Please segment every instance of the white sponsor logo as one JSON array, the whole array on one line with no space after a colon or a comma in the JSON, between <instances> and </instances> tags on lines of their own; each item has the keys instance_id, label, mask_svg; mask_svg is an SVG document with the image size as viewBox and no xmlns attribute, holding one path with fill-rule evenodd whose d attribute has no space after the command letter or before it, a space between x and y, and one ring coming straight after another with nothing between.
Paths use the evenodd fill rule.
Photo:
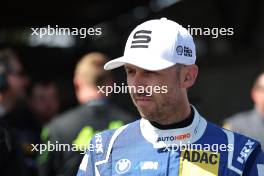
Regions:
<instances>
[{"instance_id":1,"label":"white sponsor logo","mask_svg":"<svg viewBox=\"0 0 264 176\"><path fill-rule=\"evenodd\" d=\"M145 162L141 162L140 165L140 169L143 170L157 170L158 168L158 162L148 161L143 161Z\"/></svg>"},{"instance_id":2,"label":"white sponsor logo","mask_svg":"<svg viewBox=\"0 0 264 176\"><path fill-rule=\"evenodd\" d=\"M131 161L127 159L121 159L119 160L118 160L116 164L115 169L118 174L123 174L125 173L130 169L131 165Z\"/></svg>"},{"instance_id":3,"label":"white sponsor logo","mask_svg":"<svg viewBox=\"0 0 264 176\"><path fill-rule=\"evenodd\" d=\"M251 153L253 145L256 143L254 142L253 142L249 139L242 149L242 150L239 155L237 159L237 161L241 163L242 165L247 159L249 154Z\"/></svg>"},{"instance_id":4,"label":"white sponsor logo","mask_svg":"<svg viewBox=\"0 0 264 176\"><path fill-rule=\"evenodd\" d=\"M102 138L101 134L96 134L95 137L95 148L97 155L99 153L103 153L103 151Z\"/></svg>"}]
</instances>

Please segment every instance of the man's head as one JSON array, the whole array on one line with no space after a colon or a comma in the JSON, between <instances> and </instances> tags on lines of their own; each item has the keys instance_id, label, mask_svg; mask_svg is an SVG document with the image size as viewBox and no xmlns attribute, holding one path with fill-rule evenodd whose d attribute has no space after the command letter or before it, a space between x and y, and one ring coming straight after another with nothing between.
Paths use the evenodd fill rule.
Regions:
<instances>
[{"instance_id":1,"label":"man's head","mask_svg":"<svg viewBox=\"0 0 264 176\"><path fill-rule=\"evenodd\" d=\"M251 96L253 101L255 105L255 106L260 113L264 115L264 70L260 71L262 72L259 72L254 81L253 86L251 90Z\"/></svg>"},{"instance_id":2,"label":"man's head","mask_svg":"<svg viewBox=\"0 0 264 176\"><path fill-rule=\"evenodd\" d=\"M19 60L18 57L14 51L10 49L4 49L0 50L0 58L1 78L2 79L4 80L3 84L6 84L4 88L1 92L4 93L8 92L9 95L16 99L17 98L24 98L26 94L26 89L29 82L28 78L25 74L22 65Z\"/></svg>"},{"instance_id":3,"label":"man's head","mask_svg":"<svg viewBox=\"0 0 264 176\"><path fill-rule=\"evenodd\" d=\"M166 93L154 93L150 96L146 96L145 94L131 93L132 99L142 117L151 120L162 123L173 123L174 121L169 121L173 116L177 117L186 115L189 107L189 104L187 96L187 89L193 85L198 73L198 68L195 64L196 57L195 46L192 37L185 28L174 22L163 18L159 20L150 20L136 27L132 32L127 41L124 56L108 62L104 67L107 70L116 68L124 65L127 75L127 82L129 86L145 86L143 87L152 86L167 86L167 90Z\"/></svg>"},{"instance_id":4,"label":"man's head","mask_svg":"<svg viewBox=\"0 0 264 176\"><path fill-rule=\"evenodd\" d=\"M60 106L59 91L56 83L51 81L38 81L33 83L30 87L29 92L29 104L32 111L36 117L38 121L42 123L46 123L47 122L59 112Z\"/></svg>"},{"instance_id":5,"label":"man's head","mask_svg":"<svg viewBox=\"0 0 264 176\"><path fill-rule=\"evenodd\" d=\"M93 52L87 54L81 58L81 59L77 64L75 69L74 78L74 84L77 98L80 103L86 103L91 100L100 98L100 97L104 96L103 94L99 93L98 94L98 90L97 86L104 86L112 83L112 77L109 71L105 71L103 68L104 64L108 61L107 57L103 54L98 52Z\"/></svg>"},{"instance_id":6,"label":"man's head","mask_svg":"<svg viewBox=\"0 0 264 176\"><path fill-rule=\"evenodd\" d=\"M166 85L166 91L163 93L152 93L151 97L145 94L137 93L131 93L131 97L139 112L141 116L150 120L158 122L161 121L167 121L168 117L180 115L181 114L175 114L186 106L188 106L187 89L193 85L195 81L197 75L198 69L196 65L192 65L188 66L178 64L174 66L158 71L151 71L145 70L130 64L126 64L125 68L127 75L127 82L129 86L141 86L145 87L149 86L153 87L157 86L161 88Z\"/></svg>"}]
</instances>

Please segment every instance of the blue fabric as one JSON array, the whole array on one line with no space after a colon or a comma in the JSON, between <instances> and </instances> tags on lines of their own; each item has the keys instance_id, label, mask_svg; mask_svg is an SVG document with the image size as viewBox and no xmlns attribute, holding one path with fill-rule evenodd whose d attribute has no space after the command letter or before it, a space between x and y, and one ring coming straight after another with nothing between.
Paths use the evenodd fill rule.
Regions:
<instances>
[{"instance_id":1,"label":"blue fabric","mask_svg":"<svg viewBox=\"0 0 264 176\"><path fill-rule=\"evenodd\" d=\"M233 135L234 143L232 152L226 151L219 151L215 153L211 150L207 152L202 150L200 152L183 153L183 151L177 150L170 150L173 149L169 147L163 148L154 148L152 143L144 138L140 125L140 120L135 122L130 124L116 137L112 146L111 145L111 140L117 131L115 130L107 131L95 136L91 142L95 146L103 147L99 151L93 150L87 151L88 159L87 161L83 161L78 172L77 176L116 176L120 175L137 176L178 176L185 176L192 172L197 170L197 175L193 176L205 176L210 174L222 176L236 176L240 175L251 176L263 176L264 160L264 156L259 143L255 140L247 137L240 134L225 130L209 122L208 122L202 135L198 140L193 143L198 144L207 144L211 145L219 144L228 145ZM208 172L202 175L198 172L204 173L204 168L208 168ZM213 168L217 168L217 173L213 174L213 173ZM107 154L109 151L109 157L107 160ZM193 165L188 165L188 163L192 163ZM196 170L193 169L195 164Z\"/></svg>"}]
</instances>

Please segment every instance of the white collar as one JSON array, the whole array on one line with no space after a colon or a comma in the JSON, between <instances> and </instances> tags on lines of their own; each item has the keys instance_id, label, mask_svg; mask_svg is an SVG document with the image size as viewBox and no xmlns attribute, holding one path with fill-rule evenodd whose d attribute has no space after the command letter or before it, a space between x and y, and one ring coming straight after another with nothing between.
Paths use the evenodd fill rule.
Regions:
<instances>
[{"instance_id":1,"label":"white collar","mask_svg":"<svg viewBox=\"0 0 264 176\"><path fill-rule=\"evenodd\" d=\"M194 110L194 118L192 124L186 127L182 128L163 130L159 129L155 127L147 120L143 118L142 118L140 122L140 126L141 132L143 136L148 142L152 143L154 148L163 148L168 146L184 144L193 143L200 139L204 132L206 128L207 124L206 120L198 113L196 109L192 106Z\"/></svg>"}]
</instances>

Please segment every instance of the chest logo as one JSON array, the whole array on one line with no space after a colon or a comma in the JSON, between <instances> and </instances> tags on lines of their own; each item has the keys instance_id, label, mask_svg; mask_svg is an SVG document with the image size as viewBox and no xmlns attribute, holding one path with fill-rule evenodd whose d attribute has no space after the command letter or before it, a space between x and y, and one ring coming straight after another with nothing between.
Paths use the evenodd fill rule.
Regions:
<instances>
[{"instance_id":1,"label":"chest logo","mask_svg":"<svg viewBox=\"0 0 264 176\"><path fill-rule=\"evenodd\" d=\"M143 161L145 162L140 162L140 166L141 170L157 170L158 168L158 162L150 161Z\"/></svg>"},{"instance_id":2,"label":"chest logo","mask_svg":"<svg viewBox=\"0 0 264 176\"><path fill-rule=\"evenodd\" d=\"M196 150L186 150L181 152L180 161L180 167L179 176L188 176L192 175L207 176L213 176L218 175L219 166L220 160L220 153L216 153L208 151Z\"/></svg>"},{"instance_id":3,"label":"chest logo","mask_svg":"<svg viewBox=\"0 0 264 176\"><path fill-rule=\"evenodd\" d=\"M127 172L128 172L131 167L131 161L127 159L121 159L119 160L118 160L116 164L115 169L118 174L123 174Z\"/></svg>"}]
</instances>

